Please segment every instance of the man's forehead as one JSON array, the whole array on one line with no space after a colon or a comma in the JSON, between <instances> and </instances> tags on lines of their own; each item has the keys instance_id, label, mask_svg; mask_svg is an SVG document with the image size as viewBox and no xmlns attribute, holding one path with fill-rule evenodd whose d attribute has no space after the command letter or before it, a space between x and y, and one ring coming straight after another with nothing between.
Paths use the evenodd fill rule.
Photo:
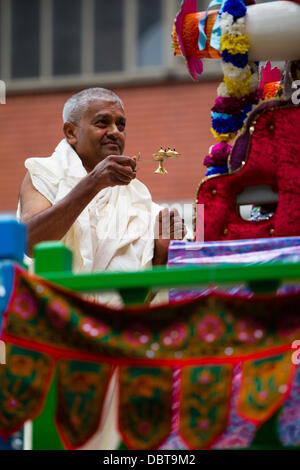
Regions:
<instances>
[{"instance_id":1,"label":"man's forehead","mask_svg":"<svg viewBox=\"0 0 300 470\"><path fill-rule=\"evenodd\" d=\"M115 100L115 101L110 100L103 98L105 99L95 99L90 102L86 111L84 114L86 116L92 117L99 114L104 114L117 113L125 116L125 113L123 107L119 101Z\"/></svg>"}]
</instances>

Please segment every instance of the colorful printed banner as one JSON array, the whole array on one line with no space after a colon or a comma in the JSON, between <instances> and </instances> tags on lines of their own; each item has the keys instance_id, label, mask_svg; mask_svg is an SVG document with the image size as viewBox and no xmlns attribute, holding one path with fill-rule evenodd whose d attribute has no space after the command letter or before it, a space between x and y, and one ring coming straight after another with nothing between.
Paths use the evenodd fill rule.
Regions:
<instances>
[{"instance_id":1,"label":"colorful printed banner","mask_svg":"<svg viewBox=\"0 0 300 470\"><path fill-rule=\"evenodd\" d=\"M16 267L14 289L3 321L1 339L7 343L7 365L0 366L0 432L4 437L19 429L26 420L36 417L41 412L55 368L58 375L56 421L59 433L65 446L71 449L79 447L91 437L98 427L109 382L116 365L119 372L119 428L124 442L132 449L158 449L175 432L190 449L205 449L215 447L245 447L250 445L257 427L270 418L282 407L279 422L279 435L288 436L287 427L294 425L300 410L297 367L292 362L292 342L300 337L299 294L282 295L275 300L272 296L245 298L234 295L209 293L196 300L153 307L112 309L87 301L75 294L53 285ZM237 430L248 426L244 439L234 443L227 433ZM300 435L294 432L293 437L282 442L287 445L300 445Z\"/></svg>"}]
</instances>

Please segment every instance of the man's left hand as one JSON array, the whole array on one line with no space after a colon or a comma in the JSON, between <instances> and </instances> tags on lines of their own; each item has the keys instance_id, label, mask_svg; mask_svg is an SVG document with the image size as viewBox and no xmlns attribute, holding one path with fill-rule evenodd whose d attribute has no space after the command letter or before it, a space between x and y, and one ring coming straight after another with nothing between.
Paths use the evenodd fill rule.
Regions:
<instances>
[{"instance_id":1,"label":"man's left hand","mask_svg":"<svg viewBox=\"0 0 300 470\"><path fill-rule=\"evenodd\" d=\"M152 261L153 265L164 265L167 263L168 255L168 249L170 240L182 240L186 233L186 229L183 220L176 209L170 211L166 208L158 213L155 223L155 227L154 231L155 235L154 255Z\"/></svg>"}]
</instances>

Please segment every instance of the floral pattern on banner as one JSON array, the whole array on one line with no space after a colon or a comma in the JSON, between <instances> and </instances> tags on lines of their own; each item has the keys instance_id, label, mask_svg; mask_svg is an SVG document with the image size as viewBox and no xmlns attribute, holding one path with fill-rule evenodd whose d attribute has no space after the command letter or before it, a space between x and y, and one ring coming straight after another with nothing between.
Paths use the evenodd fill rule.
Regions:
<instances>
[{"instance_id":1,"label":"floral pattern on banner","mask_svg":"<svg viewBox=\"0 0 300 470\"><path fill-rule=\"evenodd\" d=\"M179 445L183 439L186 446L193 449L237 447L250 444L256 428L284 405L279 424L280 429L289 429L290 437L283 442L296 444L298 434L299 376L295 378L291 344L300 337L299 307L300 294L284 295L275 299L271 296L246 299L238 295L227 295L211 292L191 301L152 307L113 309L94 303L16 268L14 290L3 323L2 339L12 345L8 347L7 366L0 367L0 433L7 435L20 428L26 420L36 417L43 407L55 362L58 372L58 396L56 412L56 423L65 448L78 448L93 435L101 418L103 402L114 366L118 365L120 382L119 423L123 438L128 446L135 449L159 448L164 445Z\"/></svg>"},{"instance_id":2,"label":"floral pattern on banner","mask_svg":"<svg viewBox=\"0 0 300 470\"><path fill-rule=\"evenodd\" d=\"M50 356L40 352L28 350L20 347L7 344L7 362L6 366L0 366L0 435L6 437L18 430L27 419L36 417L41 410L45 396L47 392L52 374L54 363Z\"/></svg>"},{"instance_id":3,"label":"floral pattern on banner","mask_svg":"<svg viewBox=\"0 0 300 470\"><path fill-rule=\"evenodd\" d=\"M210 447L220 434L225 431L228 421L231 391L232 373L233 367L230 363L225 365L198 367L186 367L183 372L180 421L179 434L192 449L200 449Z\"/></svg>"},{"instance_id":4,"label":"floral pattern on banner","mask_svg":"<svg viewBox=\"0 0 300 470\"><path fill-rule=\"evenodd\" d=\"M5 327L3 339L18 337L60 354L84 351L89 355L86 359L102 356L113 358L146 358L158 360L174 360L215 356L222 357L232 350L231 357L262 352L271 348L284 346L288 349L291 342L300 337L300 318L298 314L299 294L283 296L274 301L272 297L244 299L243 296L218 293L209 291L199 298L190 301L148 308L124 308L122 312L89 302L77 295L63 290L24 272L17 274L16 291L4 320ZM33 312L32 305L38 305L38 314L26 315L26 305L30 305L30 312Z\"/></svg>"},{"instance_id":5,"label":"floral pattern on banner","mask_svg":"<svg viewBox=\"0 0 300 470\"><path fill-rule=\"evenodd\" d=\"M93 433L97 431L101 417L102 409L106 391L112 371L110 365L65 359L61 359L58 363L58 400L56 414L56 420L59 432L65 446L70 449L79 447L86 442Z\"/></svg>"},{"instance_id":6,"label":"floral pattern on banner","mask_svg":"<svg viewBox=\"0 0 300 470\"><path fill-rule=\"evenodd\" d=\"M257 360L244 361L242 368L242 380L241 391L239 395L238 412L247 419L256 423L260 423L265 421L280 407L288 393L290 392L291 382L293 378L294 366L291 360L290 352L276 356L276 355Z\"/></svg>"},{"instance_id":7,"label":"floral pattern on banner","mask_svg":"<svg viewBox=\"0 0 300 470\"><path fill-rule=\"evenodd\" d=\"M161 442L168 437L171 431L172 381L172 368L164 367L154 368L122 367L120 373L120 399L119 426L124 440L132 449L146 449L158 447Z\"/></svg>"}]
</instances>

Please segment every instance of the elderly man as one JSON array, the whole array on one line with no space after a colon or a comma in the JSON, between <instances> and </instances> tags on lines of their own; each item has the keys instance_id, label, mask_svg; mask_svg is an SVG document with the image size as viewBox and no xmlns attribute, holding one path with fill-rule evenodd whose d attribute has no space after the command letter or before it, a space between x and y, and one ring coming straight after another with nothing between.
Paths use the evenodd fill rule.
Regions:
<instances>
[{"instance_id":1,"label":"elderly man","mask_svg":"<svg viewBox=\"0 0 300 470\"><path fill-rule=\"evenodd\" d=\"M31 158L26 160L25 165L28 170L21 187L20 195L19 214L21 219L27 226L27 252L30 257L35 244L48 240L61 240L72 249L74 257L74 271L79 272L136 270L166 263L169 241L174 238L184 238L184 223L177 213L163 209L153 203L149 191L136 177L136 158L123 155L126 136L126 119L123 105L119 97L110 90L99 88L92 88L80 92L72 96L65 104L63 114L65 139L60 142L51 157L45 158ZM102 429L86 448L113 449L117 445L118 439L116 431L116 403L107 403L106 409L108 414L102 420ZM101 294L99 300L109 305L118 305L118 299L111 294ZM110 396L116 398L116 392Z\"/></svg>"},{"instance_id":2,"label":"elderly man","mask_svg":"<svg viewBox=\"0 0 300 470\"><path fill-rule=\"evenodd\" d=\"M63 114L65 139L59 143L52 156L48 158L31 158L26 160L25 165L28 170L21 188L20 199L21 220L26 224L28 236L27 247L29 257L36 243L46 240L61 240L74 251L74 270L87 272L105 270L133 270L166 263L169 242L173 237L182 238L183 230L183 222L176 212L160 211L160 207L153 203L149 191L136 177L136 159L123 155L126 136L126 119L122 101L112 91L100 88L92 88L80 92L72 96L65 104ZM167 223L170 216L170 237L164 238L162 229ZM154 226L155 216L158 236L154 239Z\"/></svg>"}]
</instances>

